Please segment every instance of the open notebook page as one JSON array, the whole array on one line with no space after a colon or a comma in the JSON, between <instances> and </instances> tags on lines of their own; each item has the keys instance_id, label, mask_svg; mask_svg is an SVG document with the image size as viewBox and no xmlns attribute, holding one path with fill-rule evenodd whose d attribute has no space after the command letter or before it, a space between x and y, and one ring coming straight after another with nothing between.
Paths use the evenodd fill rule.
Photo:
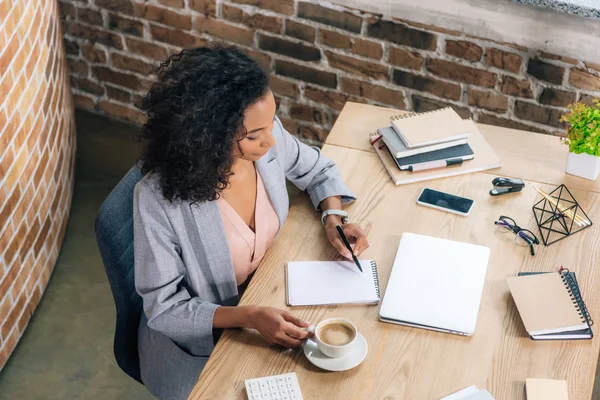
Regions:
<instances>
[{"instance_id":1,"label":"open notebook page","mask_svg":"<svg viewBox=\"0 0 600 400\"><path fill-rule=\"evenodd\" d=\"M362 274L352 261L325 261L303 262L287 262L287 304L293 306L336 304L361 303L371 303L375 304L379 302L379 290L375 263L371 260L361 260Z\"/></svg>"}]
</instances>

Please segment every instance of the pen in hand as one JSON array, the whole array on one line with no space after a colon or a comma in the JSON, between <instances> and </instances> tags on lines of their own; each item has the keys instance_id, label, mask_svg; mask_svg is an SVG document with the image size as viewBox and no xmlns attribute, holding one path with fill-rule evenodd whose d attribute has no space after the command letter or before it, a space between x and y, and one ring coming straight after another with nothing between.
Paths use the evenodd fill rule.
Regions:
<instances>
[{"instance_id":1,"label":"pen in hand","mask_svg":"<svg viewBox=\"0 0 600 400\"><path fill-rule=\"evenodd\" d=\"M356 265L361 272L363 272L363 271L358 260L355 255L352 248L345 235L342 229L339 225L336 225L336 228L346 248L349 250L353 260Z\"/></svg>"}]
</instances>

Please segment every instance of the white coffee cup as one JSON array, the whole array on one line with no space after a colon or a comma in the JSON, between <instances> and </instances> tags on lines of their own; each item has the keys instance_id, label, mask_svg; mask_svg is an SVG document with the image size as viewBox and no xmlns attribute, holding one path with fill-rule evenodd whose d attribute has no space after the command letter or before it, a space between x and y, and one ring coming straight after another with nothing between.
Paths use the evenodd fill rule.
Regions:
<instances>
[{"instance_id":1,"label":"white coffee cup","mask_svg":"<svg viewBox=\"0 0 600 400\"><path fill-rule=\"evenodd\" d=\"M325 355L332 358L339 358L351 353L353 349L358 336L358 332L354 324L347 320L340 318L329 318L320 322L315 326L310 326L307 330L314 334L314 339L319 350Z\"/></svg>"}]
</instances>

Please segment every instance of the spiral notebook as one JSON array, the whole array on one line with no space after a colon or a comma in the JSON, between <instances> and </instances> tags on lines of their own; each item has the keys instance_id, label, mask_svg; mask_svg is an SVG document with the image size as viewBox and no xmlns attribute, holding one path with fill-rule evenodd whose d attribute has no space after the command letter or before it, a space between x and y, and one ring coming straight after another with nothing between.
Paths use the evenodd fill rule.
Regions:
<instances>
[{"instance_id":1,"label":"spiral notebook","mask_svg":"<svg viewBox=\"0 0 600 400\"><path fill-rule=\"evenodd\" d=\"M334 304L378 304L380 299L380 293L376 262L372 260L361 260L360 264L364 272L360 272L354 263L350 261L324 261L302 262L287 262L286 269L287 306L329 305Z\"/></svg>"},{"instance_id":2,"label":"spiral notebook","mask_svg":"<svg viewBox=\"0 0 600 400\"><path fill-rule=\"evenodd\" d=\"M409 149L433 145L441 143L459 140L468 138L471 132L468 124L450 107L446 107L441 109L420 113L411 113L395 116L390 118L390 123L400 138Z\"/></svg>"},{"instance_id":3,"label":"spiral notebook","mask_svg":"<svg viewBox=\"0 0 600 400\"><path fill-rule=\"evenodd\" d=\"M511 293L525 327L532 339L539 340L591 339L593 335L590 328L593 323L589 315L573 273L566 270L554 273L525 274L515 277L509 277L507 281Z\"/></svg>"}]
</instances>

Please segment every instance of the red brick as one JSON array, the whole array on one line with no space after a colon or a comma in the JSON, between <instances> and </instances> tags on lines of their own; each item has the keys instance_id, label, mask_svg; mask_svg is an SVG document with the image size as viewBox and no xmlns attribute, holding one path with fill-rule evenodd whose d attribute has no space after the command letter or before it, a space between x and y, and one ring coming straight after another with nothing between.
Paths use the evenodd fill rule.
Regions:
<instances>
[{"instance_id":1,"label":"red brick","mask_svg":"<svg viewBox=\"0 0 600 400\"><path fill-rule=\"evenodd\" d=\"M142 37L144 36L144 25L139 21L134 19L122 17L116 14L110 13L108 19L108 26L110 30L114 30L135 36Z\"/></svg>"},{"instance_id":2,"label":"red brick","mask_svg":"<svg viewBox=\"0 0 600 400\"><path fill-rule=\"evenodd\" d=\"M355 96L344 93L323 90L310 86L306 86L304 90L304 96L308 99L324 105L328 107L332 108L336 110L341 110L344 106L347 101L351 101L356 102L365 103L365 100Z\"/></svg>"},{"instance_id":3,"label":"red brick","mask_svg":"<svg viewBox=\"0 0 600 400\"><path fill-rule=\"evenodd\" d=\"M18 322L18 319L26 306L26 300L27 300L25 292L23 291L7 316L2 325L1 334L2 332L2 337L8 337L8 335L12 329L12 328L16 326Z\"/></svg>"},{"instance_id":4,"label":"red brick","mask_svg":"<svg viewBox=\"0 0 600 400\"><path fill-rule=\"evenodd\" d=\"M92 10L88 8L82 7L78 7L77 14L78 14L77 18L79 21L87 23L93 25L97 25L101 27L103 26L103 19L102 14L98 11Z\"/></svg>"},{"instance_id":5,"label":"red brick","mask_svg":"<svg viewBox=\"0 0 600 400\"><path fill-rule=\"evenodd\" d=\"M173 8L182 8L184 7L184 3L183 0L158 0L158 3L165 6Z\"/></svg>"},{"instance_id":6,"label":"red brick","mask_svg":"<svg viewBox=\"0 0 600 400\"><path fill-rule=\"evenodd\" d=\"M486 109L497 112L502 113L506 112L508 109L508 97L489 91L480 90L472 88L469 88L467 93L468 103L470 105Z\"/></svg>"},{"instance_id":7,"label":"red brick","mask_svg":"<svg viewBox=\"0 0 600 400\"><path fill-rule=\"evenodd\" d=\"M192 20L190 15L176 12L164 7L147 4L136 3L136 16L142 18L169 26L170 27L186 30L190 30L192 26Z\"/></svg>"},{"instance_id":8,"label":"red brick","mask_svg":"<svg viewBox=\"0 0 600 400\"><path fill-rule=\"evenodd\" d=\"M432 25L419 23L414 21L398 18L394 17L393 20L404 24L408 26L428 31L432 31L449 35L456 36L461 36L463 33L459 31L452 30Z\"/></svg>"},{"instance_id":9,"label":"red brick","mask_svg":"<svg viewBox=\"0 0 600 400\"><path fill-rule=\"evenodd\" d=\"M281 33L283 28L283 21L280 17L267 15L259 13L250 14L237 7L225 4L222 4L222 16L226 19L235 22L242 23L252 28L263 30L275 33Z\"/></svg>"},{"instance_id":10,"label":"red brick","mask_svg":"<svg viewBox=\"0 0 600 400\"><path fill-rule=\"evenodd\" d=\"M123 49L122 37L121 36L104 30L100 28L87 26L77 23L69 23L67 31L72 36L79 38L88 40L92 43L98 43L119 49Z\"/></svg>"},{"instance_id":11,"label":"red brick","mask_svg":"<svg viewBox=\"0 0 600 400\"><path fill-rule=\"evenodd\" d=\"M106 67L98 66L100 67L93 67L93 72L97 79L101 81L107 81L123 87L129 88L135 90L139 90L141 86L140 80L137 76L125 73L114 71Z\"/></svg>"},{"instance_id":12,"label":"red brick","mask_svg":"<svg viewBox=\"0 0 600 400\"><path fill-rule=\"evenodd\" d=\"M465 41L459 40L446 40L446 53L450 55L466 59L467 60L475 62L480 61L484 50L478 45L472 42Z\"/></svg>"},{"instance_id":13,"label":"red brick","mask_svg":"<svg viewBox=\"0 0 600 400\"><path fill-rule=\"evenodd\" d=\"M561 115L565 112L560 110L551 108L543 107L533 103L518 100L515 102L514 115L518 118L556 127L564 127L564 123L559 122Z\"/></svg>"},{"instance_id":14,"label":"red brick","mask_svg":"<svg viewBox=\"0 0 600 400\"><path fill-rule=\"evenodd\" d=\"M529 125L516 121L500 117L490 114L483 113L479 113L477 118L477 122L479 123L492 125L504 127L508 128L528 131L540 133L548 133L548 132L533 126Z\"/></svg>"},{"instance_id":15,"label":"red brick","mask_svg":"<svg viewBox=\"0 0 600 400\"><path fill-rule=\"evenodd\" d=\"M298 135L299 126L297 122L291 119L283 117L279 117L280 120L285 130L287 130L290 134L294 135Z\"/></svg>"},{"instance_id":16,"label":"red brick","mask_svg":"<svg viewBox=\"0 0 600 400\"><path fill-rule=\"evenodd\" d=\"M66 53L72 55L79 55L79 45L78 43L67 38L63 38L64 40L64 44ZM36 58L31 58L32 62L36 62L39 60ZM32 73L28 71L28 75Z\"/></svg>"},{"instance_id":17,"label":"red brick","mask_svg":"<svg viewBox=\"0 0 600 400\"><path fill-rule=\"evenodd\" d=\"M540 55L540 57L553 60L558 60L562 61L566 63L577 65L579 62L579 60L564 56L561 56L554 54L542 51Z\"/></svg>"},{"instance_id":18,"label":"red brick","mask_svg":"<svg viewBox=\"0 0 600 400\"><path fill-rule=\"evenodd\" d=\"M124 103L130 103L131 101L131 94L128 92L117 87L107 84L105 84L106 88L107 97L110 99L116 100L116 101Z\"/></svg>"},{"instance_id":19,"label":"red brick","mask_svg":"<svg viewBox=\"0 0 600 400\"><path fill-rule=\"evenodd\" d=\"M321 59L321 53L319 49L301 42L296 42L281 38L262 34L259 34L259 47L264 50L273 52L306 61L317 61Z\"/></svg>"},{"instance_id":20,"label":"red brick","mask_svg":"<svg viewBox=\"0 0 600 400\"><path fill-rule=\"evenodd\" d=\"M391 46L389 56L389 62L394 65L417 70L420 70L422 65L423 59L419 53L405 50Z\"/></svg>"},{"instance_id":21,"label":"red brick","mask_svg":"<svg viewBox=\"0 0 600 400\"><path fill-rule=\"evenodd\" d=\"M252 5L261 8L274 11L281 14L290 15L294 15L294 0L232 0L234 3Z\"/></svg>"},{"instance_id":22,"label":"red brick","mask_svg":"<svg viewBox=\"0 0 600 400\"><path fill-rule=\"evenodd\" d=\"M332 67L367 78L380 79L387 79L389 75L389 70L387 66L366 61L328 51L325 52L329 65Z\"/></svg>"},{"instance_id":23,"label":"red brick","mask_svg":"<svg viewBox=\"0 0 600 400\"><path fill-rule=\"evenodd\" d=\"M276 60L275 65L275 70L277 74L324 86L334 88L337 86L337 78L336 74L303 65L290 62L283 60Z\"/></svg>"},{"instance_id":24,"label":"red brick","mask_svg":"<svg viewBox=\"0 0 600 400\"><path fill-rule=\"evenodd\" d=\"M138 125L142 125L145 122L146 118L144 114L138 110L125 105L110 102L102 99L99 103L99 108L103 111L108 115L114 118L127 121L132 122Z\"/></svg>"},{"instance_id":25,"label":"red brick","mask_svg":"<svg viewBox=\"0 0 600 400\"><path fill-rule=\"evenodd\" d=\"M521 68L522 58L520 55L513 53L494 48L486 48L486 63L491 66L510 71L518 74Z\"/></svg>"},{"instance_id":26,"label":"red brick","mask_svg":"<svg viewBox=\"0 0 600 400\"><path fill-rule=\"evenodd\" d=\"M530 59L527 68L527 73L541 80L556 84L562 84L565 69L561 67L541 61L538 59Z\"/></svg>"},{"instance_id":27,"label":"red brick","mask_svg":"<svg viewBox=\"0 0 600 400\"><path fill-rule=\"evenodd\" d=\"M134 6L132 0L95 0L96 6L107 9L113 11L120 12L126 14L133 15L134 11Z\"/></svg>"},{"instance_id":28,"label":"red brick","mask_svg":"<svg viewBox=\"0 0 600 400\"><path fill-rule=\"evenodd\" d=\"M319 39L321 43L327 46L344 49L350 49L352 45L350 36L346 34L331 30L321 28L319 34L320 39Z\"/></svg>"},{"instance_id":29,"label":"red brick","mask_svg":"<svg viewBox=\"0 0 600 400\"><path fill-rule=\"evenodd\" d=\"M168 55L166 48L152 43L132 38L126 38L127 49L132 52L156 60L165 60Z\"/></svg>"},{"instance_id":30,"label":"red brick","mask_svg":"<svg viewBox=\"0 0 600 400\"><path fill-rule=\"evenodd\" d=\"M598 96L594 96L586 94L581 94L578 100L578 101L583 103L585 104L592 105L594 104L593 100L596 99L598 99Z\"/></svg>"},{"instance_id":31,"label":"red brick","mask_svg":"<svg viewBox=\"0 0 600 400\"><path fill-rule=\"evenodd\" d=\"M310 42L314 42L316 37L316 29L312 26L291 20L286 20L285 27L285 35L291 36L302 40Z\"/></svg>"},{"instance_id":32,"label":"red brick","mask_svg":"<svg viewBox=\"0 0 600 400\"><path fill-rule=\"evenodd\" d=\"M381 44L376 42L371 41L358 38L353 39L353 45L352 49L354 54L378 60L382 58L383 54L383 48Z\"/></svg>"},{"instance_id":33,"label":"red brick","mask_svg":"<svg viewBox=\"0 0 600 400\"><path fill-rule=\"evenodd\" d=\"M301 138L307 139L319 142L324 142L329 134L323 128L316 126L307 126L303 125L299 127L298 132Z\"/></svg>"},{"instance_id":34,"label":"red brick","mask_svg":"<svg viewBox=\"0 0 600 400\"><path fill-rule=\"evenodd\" d=\"M213 36L240 44L250 46L254 43L254 31L250 29L236 26L223 21L202 17L196 17L194 24L196 31L206 33Z\"/></svg>"},{"instance_id":35,"label":"red brick","mask_svg":"<svg viewBox=\"0 0 600 400\"><path fill-rule=\"evenodd\" d=\"M149 75L155 72L156 68L154 65L138 59L117 53L113 53L111 58L112 66L117 68L135 72L145 75Z\"/></svg>"},{"instance_id":36,"label":"red brick","mask_svg":"<svg viewBox=\"0 0 600 400\"><path fill-rule=\"evenodd\" d=\"M171 44L176 46L187 47L198 46L202 46L206 44L206 41L200 37L181 31L162 27L154 24L150 24L150 28L151 34L153 39L158 41Z\"/></svg>"},{"instance_id":37,"label":"red brick","mask_svg":"<svg viewBox=\"0 0 600 400\"><path fill-rule=\"evenodd\" d=\"M600 76L592 74L584 70L580 69L571 69L569 79L569 83L573 86L582 89L590 90L595 91L600 91Z\"/></svg>"},{"instance_id":38,"label":"red brick","mask_svg":"<svg viewBox=\"0 0 600 400\"><path fill-rule=\"evenodd\" d=\"M325 125L329 123L328 115L323 110L303 104L293 103L290 108L289 114L291 118L320 124Z\"/></svg>"},{"instance_id":39,"label":"red brick","mask_svg":"<svg viewBox=\"0 0 600 400\"><path fill-rule=\"evenodd\" d=\"M460 85L443 81L433 78L407 72L400 70L394 70L392 79L395 84L420 91L428 92L437 96L455 100L460 100L462 91Z\"/></svg>"},{"instance_id":40,"label":"red brick","mask_svg":"<svg viewBox=\"0 0 600 400\"><path fill-rule=\"evenodd\" d=\"M427 32L411 28L406 25L390 21L385 21L378 18L372 18L367 20L368 24L367 32L369 36L389 41L394 43L425 50L435 50L437 46L437 35Z\"/></svg>"},{"instance_id":41,"label":"red brick","mask_svg":"<svg viewBox=\"0 0 600 400\"><path fill-rule=\"evenodd\" d=\"M270 75L270 87L273 92L277 94L282 95L289 97L296 98L298 97L300 92L297 84L290 81L274 75Z\"/></svg>"},{"instance_id":42,"label":"red brick","mask_svg":"<svg viewBox=\"0 0 600 400\"><path fill-rule=\"evenodd\" d=\"M404 109L406 106L404 92L398 90L394 90L383 86L375 85L365 82L344 77L342 79L342 89L344 92L367 98L375 101L379 103L391 105L397 108Z\"/></svg>"},{"instance_id":43,"label":"red brick","mask_svg":"<svg viewBox=\"0 0 600 400\"><path fill-rule=\"evenodd\" d=\"M360 34L362 22L362 18L356 15L346 12L336 10L322 6L321 5L308 2L299 2L297 6L297 13L298 17L311 20Z\"/></svg>"},{"instance_id":44,"label":"red brick","mask_svg":"<svg viewBox=\"0 0 600 400\"><path fill-rule=\"evenodd\" d=\"M89 70L87 63L85 61L78 59L67 58L67 63L71 72L77 74L84 75L84 76L88 74Z\"/></svg>"},{"instance_id":45,"label":"red brick","mask_svg":"<svg viewBox=\"0 0 600 400\"><path fill-rule=\"evenodd\" d=\"M198 11L208 16L216 16L216 0L189 0L189 7L194 10Z\"/></svg>"},{"instance_id":46,"label":"red brick","mask_svg":"<svg viewBox=\"0 0 600 400\"><path fill-rule=\"evenodd\" d=\"M257 62L264 70L268 72L271 70L272 58L269 54L260 51L254 50L242 49L245 53Z\"/></svg>"},{"instance_id":47,"label":"red brick","mask_svg":"<svg viewBox=\"0 0 600 400\"><path fill-rule=\"evenodd\" d=\"M506 94L517 97L532 98L534 97L533 92L531 88L531 82L527 79L519 79L509 76L503 76L501 84L501 91Z\"/></svg>"},{"instance_id":48,"label":"red brick","mask_svg":"<svg viewBox=\"0 0 600 400\"><path fill-rule=\"evenodd\" d=\"M76 19L77 13L76 8L72 3L68 3L64 0L60 0L58 3L59 7L59 11L63 20L67 17L71 19ZM9 11L11 6L8 2L3 5L7 7L6 11L1 9L2 5L0 5L0 12L2 12L2 15L8 15L8 11Z\"/></svg>"},{"instance_id":49,"label":"red brick","mask_svg":"<svg viewBox=\"0 0 600 400\"><path fill-rule=\"evenodd\" d=\"M101 85L86 78L72 77L75 81L75 87L88 93L99 95L104 95L104 89Z\"/></svg>"},{"instance_id":50,"label":"red brick","mask_svg":"<svg viewBox=\"0 0 600 400\"><path fill-rule=\"evenodd\" d=\"M584 63L587 68L590 68L595 70L599 72L600 72L600 64L588 62L586 62Z\"/></svg>"},{"instance_id":51,"label":"red brick","mask_svg":"<svg viewBox=\"0 0 600 400\"><path fill-rule=\"evenodd\" d=\"M91 63L96 63L105 64L107 60L107 56L105 50L101 48L96 47L90 43L84 43L81 48L81 51L84 58Z\"/></svg>"},{"instance_id":52,"label":"red brick","mask_svg":"<svg viewBox=\"0 0 600 400\"><path fill-rule=\"evenodd\" d=\"M437 59L428 59L426 63L427 69L433 73L441 77L479 86L490 87L495 87L497 79L497 74L479 69L454 63L449 61Z\"/></svg>"},{"instance_id":53,"label":"red brick","mask_svg":"<svg viewBox=\"0 0 600 400\"><path fill-rule=\"evenodd\" d=\"M551 88L544 88L540 96L539 101L540 104L545 104L560 107L566 107L571 103L575 102L576 96L576 92L565 91L557 89Z\"/></svg>"},{"instance_id":54,"label":"red brick","mask_svg":"<svg viewBox=\"0 0 600 400\"><path fill-rule=\"evenodd\" d=\"M413 110L417 112L425 112L434 110L450 106L455 111L463 118L471 118L472 116L471 111L467 108L458 106L454 104L448 103L441 101L432 99L417 95L412 95Z\"/></svg>"}]
</instances>

